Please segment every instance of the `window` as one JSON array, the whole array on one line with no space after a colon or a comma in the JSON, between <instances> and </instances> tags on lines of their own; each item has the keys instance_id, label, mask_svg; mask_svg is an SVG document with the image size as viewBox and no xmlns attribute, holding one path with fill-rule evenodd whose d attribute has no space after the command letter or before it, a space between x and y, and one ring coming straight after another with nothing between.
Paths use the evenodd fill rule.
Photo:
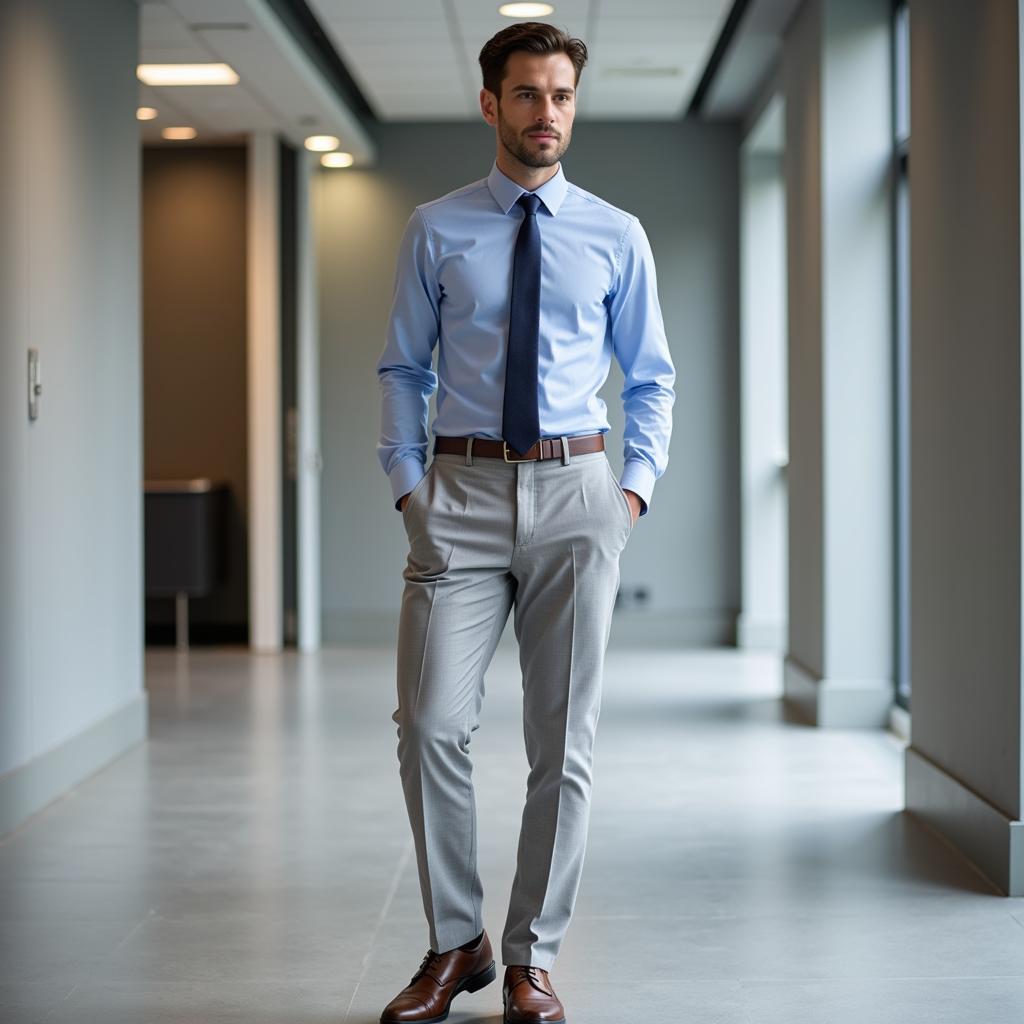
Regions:
<instances>
[{"instance_id":1,"label":"window","mask_svg":"<svg viewBox=\"0 0 1024 1024\"><path fill-rule=\"evenodd\" d=\"M895 467L896 569L896 630L895 703L909 712L911 687L910 644L910 509L910 437L909 424L910 402L909 241L909 181L910 105L909 100L910 20L907 0L893 0L893 97L894 213L893 264L895 276L894 343L894 396L896 439Z\"/></svg>"}]
</instances>

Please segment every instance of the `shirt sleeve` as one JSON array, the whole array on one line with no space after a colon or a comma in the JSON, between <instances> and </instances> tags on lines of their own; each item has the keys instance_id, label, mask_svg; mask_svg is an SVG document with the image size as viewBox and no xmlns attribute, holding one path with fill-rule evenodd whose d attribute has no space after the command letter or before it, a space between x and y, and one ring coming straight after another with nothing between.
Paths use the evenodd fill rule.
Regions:
<instances>
[{"instance_id":1,"label":"shirt sleeve","mask_svg":"<svg viewBox=\"0 0 1024 1024\"><path fill-rule=\"evenodd\" d=\"M428 227L419 208L409 219L399 249L392 304L386 331L386 342L376 367L381 393L381 425L377 453L383 469L389 478L397 510L401 497L411 490L424 474L428 440L429 401L439 382L432 366L433 350L438 341L440 321L440 287L437 280Z\"/></svg>"},{"instance_id":2,"label":"shirt sleeve","mask_svg":"<svg viewBox=\"0 0 1024 1024\"><path fill-rule=\"evenodd\" d=\"M647 514L655 482L664 472L668 463L668 447L671 434L675 371L669 350L658 296L655 266L648 238L638 219L633 217L625 232L612 289L606 300L613 351L625 376L622 397L625 421L624 432L624 465L620 487L634 491L641 499L641 515Z\"/></svg>"}]
</instances>

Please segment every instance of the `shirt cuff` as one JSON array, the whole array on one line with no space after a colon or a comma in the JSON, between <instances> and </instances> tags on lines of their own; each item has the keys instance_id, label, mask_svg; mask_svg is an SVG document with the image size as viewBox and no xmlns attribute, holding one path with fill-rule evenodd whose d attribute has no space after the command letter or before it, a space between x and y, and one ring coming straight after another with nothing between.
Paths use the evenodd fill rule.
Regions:
<instances>
[{"instance_id":1,"label":"shirt cuff","mask_svg":"<svg viewBox=\"0 0 1024 1024\"><path fill-rule=\"evenodd\" d=\"M641 501L641 516L647 514L656 478L652 469L644 461L637 459L626 460L620 482L620 487L625 490L630 490L637 494Z\"/></svg>"},{"instance_id":2,"label":"shirt cuff","mask_svg":"<svg viewBox=\"0 0 1024 1024\"><path fill-rule=\"evenodd\" d=\"M425 468L415 455L402 460L394 467L389 475L395 503L395 509L400 510L400 499L412 490L425 473Z\"/></svg>"}]
</instances>

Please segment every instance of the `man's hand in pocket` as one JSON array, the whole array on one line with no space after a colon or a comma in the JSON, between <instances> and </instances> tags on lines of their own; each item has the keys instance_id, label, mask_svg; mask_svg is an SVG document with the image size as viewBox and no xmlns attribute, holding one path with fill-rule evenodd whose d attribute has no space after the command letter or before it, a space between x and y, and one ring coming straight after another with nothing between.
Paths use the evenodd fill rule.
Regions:
<instances>
[{"instance_id":1,"label":"man's hand in pocket","mask_svg":"<svg viewBox=\"0 0 1024 1024\"><path fill-rule=\"evenodd\" d=\"M634 491L627 489L622 489L625 495L633 516L633 524L635 525L640 515L642 505L640 497Z\"/></svg>"}]
</instances>

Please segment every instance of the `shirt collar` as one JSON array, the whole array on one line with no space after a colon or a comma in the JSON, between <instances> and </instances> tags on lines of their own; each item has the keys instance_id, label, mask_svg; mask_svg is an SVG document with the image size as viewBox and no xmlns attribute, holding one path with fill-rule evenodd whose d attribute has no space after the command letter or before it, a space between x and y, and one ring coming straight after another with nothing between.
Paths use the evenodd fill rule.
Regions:
<instances>
[{"instance_id":1,"label":"shirt collar","mask_svg":"<svg viewBox=\"0 0 1024 1024\"><path fill-rule=\"evenodd\" d=\"M500 170L495 162L487 179L487 183L492 196L504 213L508 214L518 201L519 197L528 191L509 178ZM535 193L552 216L556 215L569 188L560 163L556 174L536 190Z\"/></svg>"}]
</instances>

